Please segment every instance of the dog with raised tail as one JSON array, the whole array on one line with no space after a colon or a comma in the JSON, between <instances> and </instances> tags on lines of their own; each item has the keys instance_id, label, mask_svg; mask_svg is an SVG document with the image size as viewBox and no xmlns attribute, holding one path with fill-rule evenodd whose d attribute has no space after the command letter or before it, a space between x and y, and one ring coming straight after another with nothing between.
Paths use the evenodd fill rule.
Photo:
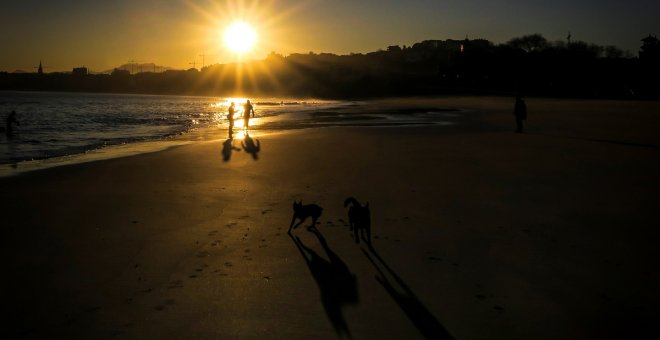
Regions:
<instances>
[{"instance_id":1,"label":"dog with raised tail","mask_svg":"<svg viewBox=\"0 0 660 340\"><path fill-rule=\"evenodd\" d=\"M350 229L354 234L355 242L359 243L360 238L369 245L371 245L371 224L369 204L368 202L363 206L353 197L348 197L344 203L344 207L350 207L348 211L348 220Z\"/></svg>"}]
</instances>

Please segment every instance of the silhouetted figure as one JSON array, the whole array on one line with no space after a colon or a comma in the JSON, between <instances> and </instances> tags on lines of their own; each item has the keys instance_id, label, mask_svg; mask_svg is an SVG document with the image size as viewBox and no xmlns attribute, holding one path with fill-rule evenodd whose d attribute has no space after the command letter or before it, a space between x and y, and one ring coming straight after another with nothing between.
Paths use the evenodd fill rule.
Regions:
<instances>
[{"instance_id":1,"label":"silhouetted figure","mask_svg":"<svg viewBox=\"0 0 660 340\"><path fill-rule=\"evenodd\" d=\"M355 242L359 243L360 235L364 242L371 245L371 225L369 203L367 202L363 207L354 197L348 197L344 203L344 207L348 207L350 205L348 212L348 217L350 229L354 234Z\"/></svg>"},{"instance_id":2,"label":"silhouetted figure","mask_svg":"<svg viewBox=\"0 0 660 340\"><path fill-rule=\"evenodd\" d=\"M260 141L256 139L256 143L255 145L255 140L252 138L246 133L244 140L241 144L244 150L252 155L253 159L257 160L258 158L258 154L260 151Z\"/></svg>"},{"instance_id":3,"label":"silhouetted figure","mask_svg":"<svg viewBox=\"0 0 660 340\"><path fill-rule=\"evenodd\" d=\"M362 250L365 255L380 275L375 278L384 288L422 335L424 338L438 340L447 339L454 339L451 335L420 300L416 296L406 283L389 267L373 248L369 247L370 251L378 260L388 273L394 280L399 289L388 279L386 274L380 267L371 257L367 251L363 249Z\"/></svg>"},{"instance_id":4,"label":"silhouetted figure","mask_svg":"<svg viewBox=\"0 0 660 340\"><path fill-rule=\"evenodd\" d=\"M240 151L240 148L234 147L232 143L234 141L233 140L230 133L230 138L227 139L223 144L222 155L223 153L223 161L227 162L228 161L230 160L232 153L232 151Z\"/></svg>"},{"instance_id":5,"label":"silhouetted figure","mask_svg":"<svg viewBox=\"0 0 660 340\"><path fill-rule=\"evenodd\" d=\"M244 105L243 115L244 123L244 130L247 131L248 129L250 116L250 114L253 118L255 114L254 109L249 99Z\"/></svg>"},{"instance_id":6,"label":"silhouetted figure","mask_svg":"<svg viewBox=\"0 0 660 340\"><path fill-rule=\"evenodd\" d=\"M20 125L19 121L15 118L17 112L13 111L7 116L6 120L6 124L5 131L6 135L8 138L13 137L13 124L20 126Z\"/></svg>"},{"instance_id":7,"label":"silhouetted figure","mask_svg":"<svg viewBox=\"0 0 660 340\"><path fill-rule=\"evenodd\" d=\"M527 116L527 109L524 100L523 101L520 95L516 96L516 100L514 108L514 114L516 121L516 132L518 133L522 133L523 131L523 121L526 120Z\"/></svg>"},{"instance_id":8,"label":"silhouetted figure","mask_svg":"<svg viewBox=\"0 0 660 340\"><path fill-rule=\"evenodd\" d=\"M228 113L227 117L229 121L229 125L228 136L231 140L233 134L234 120L234 116L236 112L235 105L235 104L233 101L228 108Z\"/></svg>"},{"instance_id":9,"label":"silhouetted figure","mask_svg":"<svg viewBox=\"0 0 660 340\"><path fill-rule=\"evenodd\" d=\"M305 221L308 217L312 217L312 224L306 229L311 230L316 229L316 223L318 219L321 216L323 208L315 204L302 205L302 199L299 203L294 201L293 206L294 213L288 232L290 234L292 229L296 228ZM300 220L297 224L293 225L296 219Z\"/></svg>"},{"instance_id":10,"label":"silhouetted figure","mask_svg":"<svg viewBox=\"0 0 660 340\"><path fill-rule=\"evenodd\" d=\"M344 335L351 337L350 331L342 312L342 307L349 304L355 304L359 301L359 297L357 287L357 278L349 269L345 263L329 247L324 237L317 229L311 231L316 235L328 258L327 260L319 255L313 250L305 246L299 237L294 237L290 235L305 261L313 277L319 288L323 307L329 320L340 337Z\"/></svg>"}]
</instances>

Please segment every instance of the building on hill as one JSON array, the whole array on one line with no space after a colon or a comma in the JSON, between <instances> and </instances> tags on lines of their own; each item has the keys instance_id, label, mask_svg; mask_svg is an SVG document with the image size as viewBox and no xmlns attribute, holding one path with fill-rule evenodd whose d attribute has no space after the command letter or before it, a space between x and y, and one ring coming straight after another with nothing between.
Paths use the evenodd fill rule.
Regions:
<instances>
[{"instance_id":1,"label":"building on hill","mask_svg":"<svg viewBox=\"0 0 660 340\"><path fill-rule=\"evenodd\" d=\"M639 56L640 60L646 60L651 61L655 60L655 62L660 62L660 40L655 36L650 35L642 40L643 44L640 49Z\"/></svg>"},{"instance_id":2,"label":"building on hill","mask_svg":"<svg viewBox=\"0 0 660 340\"><path fill-rule=\"evenodd\" d=\"M88 70L87 68L83 66L84 67L73 68L72 73L73 76L84 76L88 75Z\"/></svg>"}]
</instances>

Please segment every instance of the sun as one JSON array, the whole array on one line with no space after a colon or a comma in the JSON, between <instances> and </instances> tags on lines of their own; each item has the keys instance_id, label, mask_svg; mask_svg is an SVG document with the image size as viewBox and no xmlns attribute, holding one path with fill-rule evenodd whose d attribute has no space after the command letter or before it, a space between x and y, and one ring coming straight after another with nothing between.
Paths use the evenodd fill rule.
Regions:
<instances>
[{"instance_id":1,"label":"sun","mask_svg":"<svg viewBox=\"0 0 660 340\"><path fill-rule=\"evenodd\" d=\"M241 21L236 21L224 31L224 41L227 48L238 54L243 54L253 49L257 38L256 33L249 25Z\"/></svg>"}]
</instances>

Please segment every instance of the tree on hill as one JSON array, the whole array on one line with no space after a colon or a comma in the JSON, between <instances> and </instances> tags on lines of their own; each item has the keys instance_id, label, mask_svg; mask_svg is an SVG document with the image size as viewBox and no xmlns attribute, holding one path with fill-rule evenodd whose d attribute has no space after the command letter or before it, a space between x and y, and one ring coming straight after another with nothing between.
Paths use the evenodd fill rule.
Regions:
<instances>
[{"instance_id":1,"label":"tree on hill","mask_svg":"<svg viewBox=\"0 0 660 340\"><path fill-rule=\"evenodd\" d=\"M521 49L527 52L531 52L543 50L549 46L549 44L546 38L539 34L531 34L511 39L507 44L511 47Z\"/></svg>"}]
</instances>

